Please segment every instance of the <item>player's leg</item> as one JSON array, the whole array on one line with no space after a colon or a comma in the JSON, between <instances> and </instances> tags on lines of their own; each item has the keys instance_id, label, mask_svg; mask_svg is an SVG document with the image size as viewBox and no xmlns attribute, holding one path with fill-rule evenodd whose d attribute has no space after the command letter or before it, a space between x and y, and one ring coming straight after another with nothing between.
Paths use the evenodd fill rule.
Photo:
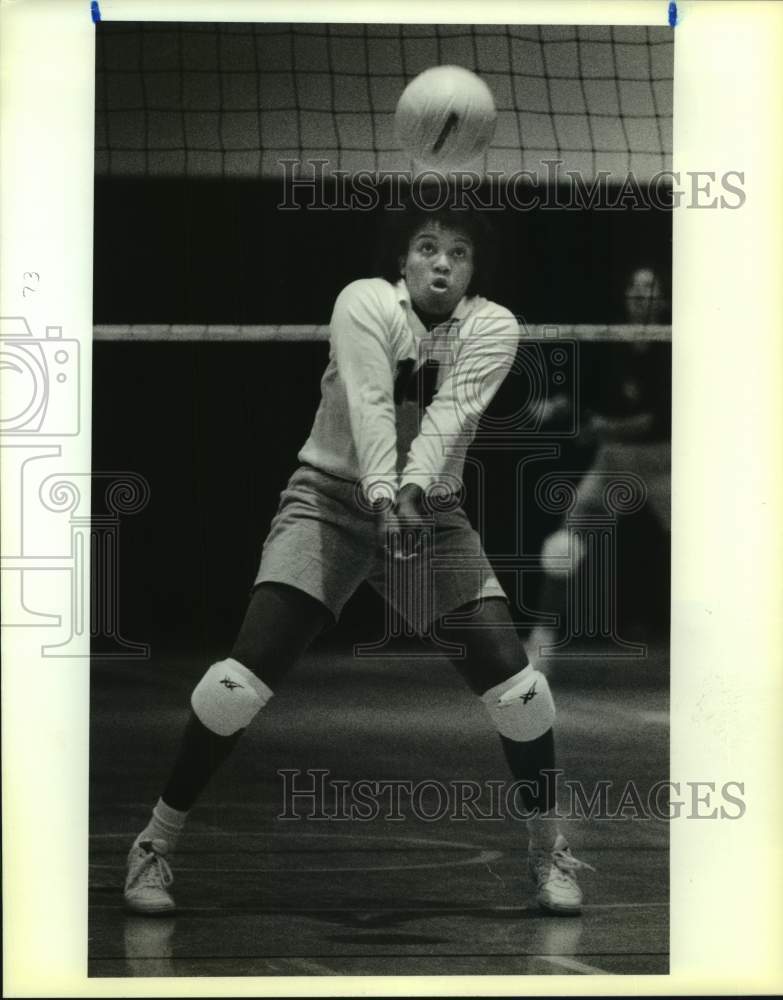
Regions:
<instances>
[{"instance_id":1,"label":"player's leg","mask_svg":"<svg viewBox=\"0 0 783 1000\"><path fill-rule=\"evenodd\" d=\"M568 595L569 579L584 555L578 535L572 536L564 525L548 536L543 543L540 556L543 580L538 604L545 613L557 616L557 625L537 625L531 631L525 643L530 660L536 668L548 674L550 669L551 659L555 654L553 648L565 638L564 631L568 623Z\"/></svg>"},{"instance_id":2,"label":"player's leg","mask_svg":"<svg viewBox=\"0 0 783 1000\"><path fill-rule=\"evenodd\" d=\"M175 906L168 890L172 879L166 858L175 848L188 813L220 764L228 757L243 732L272 695L275 686L315 638L334 618L324 604L297 588L277 583L262 583L254 590L241 628L229 658L212 665L195 688L191 698L191 710L171 774L145 828L138 834L129 854L125 894L126 905L142 913L168 912Z\"/></svg>"},{"instance_id":3,"label":"player's leg","mask_svg":"<svg viewBox=\"0 0 783 1000\"><path fill-rule=\"evenodd\" d=\"M541 552L541 567L545 572L539 604L545 612L557 615L558 626L536 626L531 632L527 640L528 654L533 665L543 672L548 672L547 658L557 654L551 649L567 638L567 630L571 624L568 620L568 597L569 581L576 572L586 553L582 544L564 523L544 540ZM605 489L606 447L601 447L595 457L593 466L582 476L577 485L577 495L575 504L570 514L571 518L582 518L604 514L603 495Z\"/></svg>"},{"instance_id":4,"label":"player's leg","mask_svg":"<svg viewBox=\"0 0 783 1000\"><path fill-rule=\"evenodd\" d=\"M522 789L525 808L532 813L547 815L555 808L555 780L554 705L547 681L535 672L529 664L524 647L514 627L505 597L492 597L460 607L446 619L464 617L464 624L438 623L437 638L464 648L464 656L451 659L473 692L482 699L499 734L504 753L515 778L528 785ZM532 837L544 846L554 843L556 832L554 823L541 821L536 814L527 824Z\"/></svg>"},{"instance_id":5,"label":"player's leg","mask_svg":"<svg viewBox=\"0 0 783 1000\"><path fill-rule=\"evenodd\" d=\"M182 746L161 798L171 807L181 811L190 809L212 774L228 755L241 734L260 709L264 707L282 679L321 631L333 622L333 616L322 603L303 591L288 585L270 582L260 584L254 589L241 627L229 658L213 665L193 692L191 712Z\"/></svg>"},{"instance_id":6,"label":"player's leg","mask_svg":"<svg viewBox=\"0 0 783 1000\"><path fill-rule=\"evenodd\" d=\"M136 840L128 861L132 876L126 886L127 905L144 912L161 912L174 906L167 889L171 877L163 855L173 849L191 806L221 762L228 756L244 729L270 698L278 682L319 633L340 616L341 609L366 573L377 537L375 518L355 508L353 486L303 466L294 473L285 490L265 543L253 595L230 657L211 666L194 690L191 701L192 711L173 770L148 824ZM147 845L145 854L138 845Z\"/></svg>"},{"instance_id":7,"label":"player's leg","mask_svg":"<svg viewBox=\"0 0 783 1000\"><path fill-rule=\"evenodd\" d=\"M464 624L439 623L438 638L464 647L464 657L453 657L453 662L471 688L482 700L498 732L509 767L520 788L523 805L530 816L526 823L529 840L529 867L536 884L538 904L554 912L578 913L583 897L573 872L584 864L575 859L557 826L556 811L556 766L554 732L555 708L547 678L529 664L524 648L516 633L506 600L498 597L490 597L456 609L467 618Z\"/></svg>"}]
</instances>

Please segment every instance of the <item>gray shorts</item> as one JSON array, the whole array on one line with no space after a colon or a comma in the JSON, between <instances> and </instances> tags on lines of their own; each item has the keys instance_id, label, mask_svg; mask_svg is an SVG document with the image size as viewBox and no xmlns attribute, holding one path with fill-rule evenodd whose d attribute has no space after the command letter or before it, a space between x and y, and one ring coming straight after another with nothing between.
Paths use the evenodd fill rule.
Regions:
<instances>
[{"instance_id":1,"label":"gray shorts","mask_svg":"<svg viewBox=\"0 0 783 1000\"><path fill-rule=\"evenodd\" d=\"M360 583L366 580L420 633L440 617L470 602L489 597L506 597L486 557L478 535L461 508L437 513L426 530L421 554L407 561L394 560L385 549L380 516L363 509L356 501L355 484L304 465L295 471L283 493L265 543L255 583L276 582L296 587L322 602L337 619L343 608Z\"/></svg>"}]
</instances>

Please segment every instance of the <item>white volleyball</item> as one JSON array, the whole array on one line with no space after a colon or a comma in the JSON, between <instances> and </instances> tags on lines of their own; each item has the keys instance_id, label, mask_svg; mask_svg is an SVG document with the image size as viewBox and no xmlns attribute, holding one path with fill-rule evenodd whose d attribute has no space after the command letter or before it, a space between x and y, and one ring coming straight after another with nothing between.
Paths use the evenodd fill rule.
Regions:
<instances>
[{"instance_id":1,"label":"white volleyball","mask_svg":"<svg viewBox=\"0 0 783 1000\"><path fill-rule=\"evenodd\" d=\"M492 93L486 83L472 72L462 67L449 65L430 68L413 79L404 90L398 102L395 115L395 130L399 143L423 166L447 168L462 166L482 154L491 141L496 127L497 114Z\"/></svg>"}]
</instances>

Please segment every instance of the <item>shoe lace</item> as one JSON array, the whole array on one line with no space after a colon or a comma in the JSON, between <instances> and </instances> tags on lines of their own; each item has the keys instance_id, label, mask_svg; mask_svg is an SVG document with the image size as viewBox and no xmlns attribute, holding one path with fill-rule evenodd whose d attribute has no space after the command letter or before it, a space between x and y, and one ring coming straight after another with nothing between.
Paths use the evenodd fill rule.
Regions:
<instances>
[{"instance_id":1,"label":"shoe lace","mask_svg":"<svg viewBox=\"0 0 783 1000\"><path fill-rule=\"evenodd\" d=\"M597 871L593 866L576 858L571 852L569 848L560 848L553 851L551 855L552 862L555 868L567 876L569 876L579 870L584 869L594 872Z\"/></svg>"},{"instance_id":2,"label":"shoe lace","mask_svg":"<svg viewBox=\"0 0 783 1000\"><path fill-rule=\"evenodd\" d=\"M534 857L534 866L538 879L542 881L549 880L560 882L573 882L576 872L583 869L595 872L595 868L591 865L578 859L573 855L568 847L564 847L545 852L540 850Z\"/></svg>"},{"instance_id":3,"label":"shoe lace","mask_svg":"<svg viewBox=\"0 0 783 1000\"><path fill-rule=\"evenodd\" d=\"M136 881L138 885L146 887L162 887L166 888L173 883L173 875L167 861L159 854L153 850L149 850L140 864L136 874Z\"/></svg>"}]
</instances>

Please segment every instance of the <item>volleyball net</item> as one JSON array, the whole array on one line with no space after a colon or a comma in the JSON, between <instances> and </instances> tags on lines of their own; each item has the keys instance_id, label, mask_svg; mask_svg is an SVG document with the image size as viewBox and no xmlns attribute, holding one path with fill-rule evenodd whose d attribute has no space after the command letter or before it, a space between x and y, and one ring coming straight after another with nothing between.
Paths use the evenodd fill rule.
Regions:
<instances>
[{"instance_id":1,"label":"volleyball net","mask_svg":"<svg viewBox=\"0 0 783 1000\"><path fill-rule=\"evenodd\" d=\"M541 176L555 160L562 174L574 171L587 184L599 178L619 183L631 173L640 185L671 169L673 34L667 27L490 25L103 22L96 35L96 177L285 182L294 164L318 163L324 183L369 172L373 176L413 171L414 165L395 140L393 124L395 105L406 84L422 70L438 64L458 64L479 73L492 90L499 115L492 143L473 168L483 176L508 177L522 171ZM95 329L97 339L196 339L319 340L326 336L323 326L298 323L270 325L173 324L163 315L146 324L102 324ZM567 335L591 339L662 339L669 328L570 324ZM324 225L341 225L336 215Z\"/></svg>"}]
</instances>

